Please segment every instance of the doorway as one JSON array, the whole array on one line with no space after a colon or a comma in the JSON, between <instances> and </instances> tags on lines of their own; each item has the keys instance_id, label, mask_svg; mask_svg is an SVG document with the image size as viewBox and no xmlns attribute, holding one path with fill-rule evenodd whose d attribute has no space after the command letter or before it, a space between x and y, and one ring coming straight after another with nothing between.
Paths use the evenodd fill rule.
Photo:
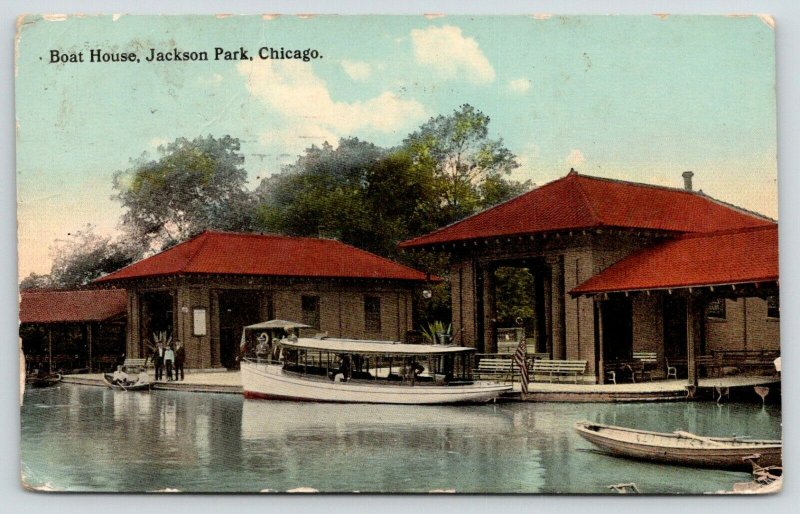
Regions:
<instances>
[{"instance_id":1,"label":"doorway","mask_svg":"<svg viewBox=\"0 0 800 514\"><path fill-rule=\"evenodd\" d=\"M143 294L141 298L142 306L142 318L140 349L140 357L148 355L155 349L155 340L169 341L173 338L174 318L174 295L172 291L151 291Z\"/></svg>"},{"instance_id":2,"label":"doorway","mask_svg":"<svg viewBox=\"0 0 800 514\"><path fill-rule=\"evenodd\" d=\"M260 302L263 295L256 291L246 291L220 291L219 298L220 338L220 364L229 369L239 369L240 352L239 345L243 327L248 325L257 323L264 320L259 319L260 311Z\"/></svg>"},{"instance_id":3,"label":"doorway","mask_svg":"<svg viewBox=\"0 0 800 514\"><path fill-rule=\"evenodd\" d=\"M664 350L666 358L681 359L686 358L687 350L687 307L685 298L674 296L665 296L663 303Z\"/></svg>"},{"instance_id":4,"label":"doorway","mask_svg":"<svg viewBox=\"0 0 800 514\"><path fill-rule=\"evenodd\" d=\"M621 296L614 296L603 302L602 310L603 342L603 361L626 360L631 359L632 355L633 332L632 319L632 304L629 298Z\"/></svg>"}]
</instances>

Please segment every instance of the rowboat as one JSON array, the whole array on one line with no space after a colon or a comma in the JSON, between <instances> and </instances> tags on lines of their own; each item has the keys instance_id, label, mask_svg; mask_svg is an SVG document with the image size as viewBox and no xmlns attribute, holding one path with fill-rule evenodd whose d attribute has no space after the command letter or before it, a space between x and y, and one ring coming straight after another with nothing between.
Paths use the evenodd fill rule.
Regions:
<instances>
[{"instance_id":1,"label":"rowboat","mask_svg":"<svg viewBox=\"0 0 800 514\"><path fill-rule=\"evenodd\" d=\"M475 349L452 345L415 344L387 341L344 339L323 337L305 338L296 337L300 325L281 321L282 326L271 327L276 331L295 331L290 336L279 339L266 324L277 325L278 319L244 328L241 347L247 348L247 331L263 331L255 359L246 357L240 364L244 398L323 402L431 405L435 404L478 403L491 401L504 392L511 390L512 386L472 380L472 363Z\"/></svg>"},{"instance_id":2,"label":"rowboat","mask_svg":"<svg viewBox=\"0 0 800 514\"><path fill-rule=\"evenodd\" d=\"M133 391L150 390L152 383L148 382L140 383L142 382L135 382L128 384L121 384L113 380L113 374L104 374L103 379L107 386L114 389L118 389L128 391Z\"/></svg>"},{"instance_id":3,"label":"rowboat","mask_svg":"<svg viewBox=\"0 0 800 514\"><path fill-rule=\"evenodd\" d=\"M26 387L35 388L43 388L52 386L58 384L62 380L62 376L58 373L49 374L40 376L36 375L33 375L26 377Z\"/></svg>"},{"instance_id":4,"label":"rowboat","mask_svg":"<svg viewBox=\"0 0 800 514\"><path fill-rule=\"evenodd\" d=\"M748 456L762 467L782 465L782 442L778 440L755 440L739 437L705 437L682 431L671 433L653 432L581 421L573 426L581 437L616 456L680 465L726 469L749 470L751 466Z\"/></svg>"}]
</instances>

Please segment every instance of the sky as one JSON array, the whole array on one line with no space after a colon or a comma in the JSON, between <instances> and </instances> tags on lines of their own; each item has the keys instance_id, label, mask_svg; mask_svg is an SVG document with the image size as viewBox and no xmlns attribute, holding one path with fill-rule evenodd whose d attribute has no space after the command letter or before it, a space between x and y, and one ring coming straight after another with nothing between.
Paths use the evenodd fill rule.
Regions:
<instances>
[{"instance_id":1,"label":"sky","mask_svg":"<svg viewBox=\"0 0 800 514\"><path fill-rule=\"evenodd\" d=\"M694 186L711 196L778 219L774 33L770 18L727 16L573 16L439 17L249 16L245 17L183 16L108 16L28 18L18 24L16 82L19 276L50 272L52 243L92 223L100 234L117 234L122 208L113 198L112 175L145 152L157 158L157 148L179 137L231 135L240 139L251 186L291 162L308 146L351 136L392 147L430 117L450 113L467 102L491 117L491 137L501 137L522 164L513 177L540 185L565 175L572 168L590 175L681 187L683 170L695 171ZM140 63L50 63L51 50L88 55L90 48L111 52L137 52ZM316 49L322 57L311 61L257 59L258 48ZM151 50L207 51L211 60L191 62L145 62ZM247 49L253 60L214 61L214 48Z\"/></svg>"}]
</instances>

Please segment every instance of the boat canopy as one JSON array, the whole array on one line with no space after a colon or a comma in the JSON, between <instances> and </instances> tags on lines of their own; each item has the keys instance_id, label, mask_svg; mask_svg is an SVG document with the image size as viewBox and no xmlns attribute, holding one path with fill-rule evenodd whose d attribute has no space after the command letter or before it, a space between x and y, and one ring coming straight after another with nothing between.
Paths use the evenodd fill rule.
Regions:
<instances>
[{"instance_id":1,"label":"boat canopy","mask_svg":"<svg viewBox=\"0 0 800 514\"><path fill-rule=\"evenodd\" d=\"M411 344L389 341L379 341L326 338L322 339L300 338L295 341L285 340L280 343L284 348L312 350L327 352L353 354L410 355L451 354L474 352L476 349L467 347L424 344Z\"/></svg>"},{"instance_id":2,"label":"boat canopy","mask_svg":"<svg viewBox=\"0 0 800 514\"><path fill-rule=\"evenodd\" d=\"M243 328L246 330L261 330L282 328L288 330L304 328L313 328L308 325L291 321L277 319L246 326Z\"/></svg>"}]
</instances>

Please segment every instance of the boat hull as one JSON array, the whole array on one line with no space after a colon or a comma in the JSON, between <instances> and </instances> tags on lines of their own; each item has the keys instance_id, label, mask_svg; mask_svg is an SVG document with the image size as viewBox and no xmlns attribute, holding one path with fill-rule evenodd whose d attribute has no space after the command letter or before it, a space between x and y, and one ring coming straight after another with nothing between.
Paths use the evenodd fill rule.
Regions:
<instances>
[{"instance_id":1,"label":"boat hull","mask_svg":"<svg viewBox=\"0 0 800 514\"><path fill-rule=\"evenodd\" d=\"M492 400L502 393L511 390L511 386L489 383L479 383L467 385L440 386L416 385L387 385L358 382L333 382L324 378L311 378L285 372L280 365L260 364L243 362L241 368L244 398L320 402L432 405L467 403L484 403Z\"/></svg>"},{"instance_id":2,"label":"boat hull","mask_svg":"<svg viewBox=\"0 0 800 514\"><path fill-rule=\"evenodd\" d=\"M761 466L769 466L782 465L782 446L780 441L737 440L721 438L707 438L695 436L694 439L672 434L642 431L598 424L580 422L575 424L575 429L581 437L614 455L623 457L685 466L740 470L751 470L751 464L744 458L753 455L760 455L756 461Z\"/></svg>"},{"instance_id":3,"label":"boat hull","mask_svg":"<svg viewBox=\"0 0 800 514\"><path fill-rule=\"evenodd\" d=\"M124 386L114 383L111 375L105 374L104 373L103 378L107 386L113 389L117 389L127 391L148 391L152 388L152 383L135 383L130 385Z\"/></svg>"}]
</instances>

